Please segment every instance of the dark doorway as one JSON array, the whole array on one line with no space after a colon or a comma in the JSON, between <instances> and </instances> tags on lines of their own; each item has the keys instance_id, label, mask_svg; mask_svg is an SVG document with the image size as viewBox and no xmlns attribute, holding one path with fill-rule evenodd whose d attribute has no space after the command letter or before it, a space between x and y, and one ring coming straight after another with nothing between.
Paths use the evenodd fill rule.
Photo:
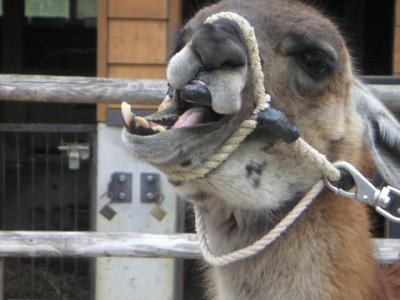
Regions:
<instances>
[{"instance_id":1,"label":"dark doorway","mask_svg":"<svg viewBox=\"0 0 400 300\"><path fill-rule=\"evenodd\" d=\"M394 45L395 13L395 0L376 1L374 0L306 0L312 5L320 9L336 23L345 37L351 51L355 63L355 67L362 75L392 75L393 71Z\"/></svg>"},{"instance_id":2,"label":"dark doorway","mask_svg":"<svg viewBox=\"0 0 400 300\"><path fill-rule=\"evenodd\" d=\"M96 17L97 13L96 8L97 0L1 0L0 9L1 19L0 23L1 45L1 54L0 69L2 73L46 74L57 75L73 75L96 76Z\"/></svg>"}]
</instances>

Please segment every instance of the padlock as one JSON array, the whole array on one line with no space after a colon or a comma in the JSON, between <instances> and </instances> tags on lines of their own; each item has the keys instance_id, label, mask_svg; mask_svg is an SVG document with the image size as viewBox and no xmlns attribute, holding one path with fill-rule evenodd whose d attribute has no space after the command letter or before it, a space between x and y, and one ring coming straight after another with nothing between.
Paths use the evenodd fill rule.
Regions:
<instances>
[{"instance_id":1,"label":"padlock","mask_svg":"<svg viewBox=\"0 0 400 300\"><path fill-rule=\"evenodd\" d=\"M168 213L158 204L152 208L151 213L152 216L159 221L162 221L166 215Z\"/></svg>"}]
</instances>

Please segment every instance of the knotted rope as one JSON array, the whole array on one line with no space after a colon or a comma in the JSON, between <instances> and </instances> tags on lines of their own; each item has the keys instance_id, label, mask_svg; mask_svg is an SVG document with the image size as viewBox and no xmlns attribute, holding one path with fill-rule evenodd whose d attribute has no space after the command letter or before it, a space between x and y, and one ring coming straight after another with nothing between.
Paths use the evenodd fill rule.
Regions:
<instances>
[{"instance_id":1,"label":"knotted rope","mask_svg":"<svg viewBox=\"0 0 400 300\"><path fill-rule=\"evenodd\" d=\"M207 19L205 23L211 23L223 18L235 21L239 26L243 34L249 55L249 62L250 68L254 82L254 95L256 103L256 107L249 119L244 121L234 133L215 154L211 155L209 159L201 165L191 170L172 173L167 173L170 177L182 180L190 180L204 177L210 172L215 169L225 161L257 126L256 118L258 113L263 110L268 108L270 104L270 96L266 93L264 85L264 75L262 69L260 58L259 51L254 29L245 18L231 12L223 12L212 16ZM270 231L260 239L246 247L221 256L216 256L211 253L205 231L205 223L198 208L195 206L196 224L196 230L199 236L200 247L204 258L207 262L214 266L220 267L247 258L256 254L263 250L280 236L304 211L318 195L325 186L324 182L320 179L310 190L300 202ZM292 145L294 151L320 170L330 181L337 181L340 179L340 171L323 155L301 138L298 138Z\"/></svg>"}]
</instances>

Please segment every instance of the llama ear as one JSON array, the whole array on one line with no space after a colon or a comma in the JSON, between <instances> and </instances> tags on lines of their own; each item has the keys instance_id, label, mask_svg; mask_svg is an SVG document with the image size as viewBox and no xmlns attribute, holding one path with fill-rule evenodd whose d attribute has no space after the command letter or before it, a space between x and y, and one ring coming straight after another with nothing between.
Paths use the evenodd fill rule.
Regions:
<instances>
[{"instance_id":1,"label":"llama ear","mask_svg":"<svg viewBox=\"0 0 400 300\"><path fill-rule=\"evenodd\" d=\"M364 135L365 141L372 155L378 170L387 183L396 187L400 187L400 124L392 114L388 110L372 93L359 83L354 83L352 90L352 96L356 103L357 109L364 121L365 125L365 131Z\"/></svg>"}]
</instances>

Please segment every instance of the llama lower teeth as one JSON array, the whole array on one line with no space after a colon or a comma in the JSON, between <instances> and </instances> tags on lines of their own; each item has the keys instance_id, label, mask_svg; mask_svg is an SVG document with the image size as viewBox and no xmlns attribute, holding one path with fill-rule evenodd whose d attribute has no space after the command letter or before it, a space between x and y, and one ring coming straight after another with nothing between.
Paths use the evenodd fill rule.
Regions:
<instances>
[{"instance_id":1,"label":"llama lower teeth","mask_svg":"<svg viewBox=\"0 0 400 300\"><path fill-rule=\"evenodd\" d=\"M155 125L157 126L153 126L152 129L157 132L160 133L164 132L165 130L166 132L166 128L160 125Z\"/></svg>"}]
</instances>

